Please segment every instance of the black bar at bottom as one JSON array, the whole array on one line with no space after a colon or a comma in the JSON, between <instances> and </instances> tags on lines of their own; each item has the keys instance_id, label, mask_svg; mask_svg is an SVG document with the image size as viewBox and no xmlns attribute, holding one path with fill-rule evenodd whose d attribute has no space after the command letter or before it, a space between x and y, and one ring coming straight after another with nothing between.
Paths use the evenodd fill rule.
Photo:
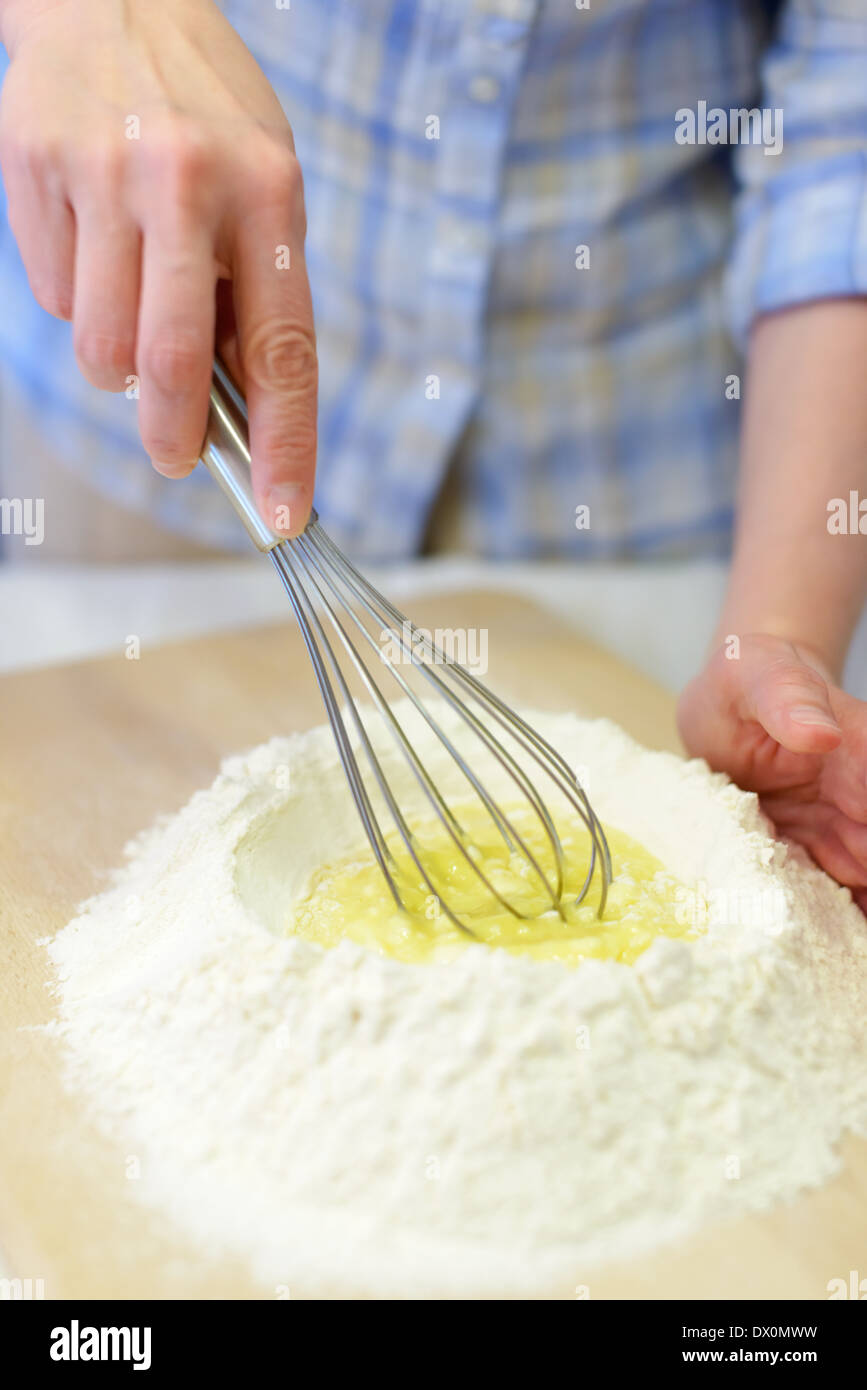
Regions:
<instances>
[{"instance_id":1,"label":"black bar at bottom","mask_svg":"<svg viewBox=\"0 0 867 1390\"><path fill-rule=\"evenodd\" d=\"M108 1366L114 1373L156 1377L188 1371L229 1377L273 1366L291 1375L310 1363L332 1374L343 1347L356 1372L406 1374L407 1335L413 1331L406 1306L390 1337L372 1325L372 1310L367 1304L357 1337L346 1324L348 1309L330 1308L320 1326L313 1304L300 1302L20 1301L0 1301L0 1335L5 1360L17 1374L39 1371L64 1376L83 1373L92 1376ZM577 1299L557 1327L572 1340L559 1344L558 1364L565 1354L576 1375L634 1371L643 1375L686 1370L808 1367L828 1375L860 1364L865 1334L864 1308L840 1306L851 1299L796 1301L607 1302ZM530 1322L495 1340L476 1320L472 1334L482 1366L489 1370L504 1352L510 1356L518 1349L544 1365L552 1348ZM438 1317L435 1327L420 1327L424 1341L415 1349L429 1377L439 1347L447 1375L468 1363Z\"/></svg>"}]
</instances>

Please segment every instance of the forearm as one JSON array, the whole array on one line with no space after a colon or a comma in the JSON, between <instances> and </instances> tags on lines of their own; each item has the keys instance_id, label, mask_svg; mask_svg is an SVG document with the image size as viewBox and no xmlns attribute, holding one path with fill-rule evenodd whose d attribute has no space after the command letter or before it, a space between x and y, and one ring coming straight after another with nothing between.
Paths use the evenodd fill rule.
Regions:
<instances>
[{"instance_id":1,"label":"forearm","mask_svg":"<svg viewBox=\"0 0 867 1390\"><path fill-rule=\"evenodd\" d=\"M834 534L829 528L829 503L836 498L849 499L850 490L867 499L867 298L817 302L758 320L751 339L741 454L741 475L734 554L727 596L715 637L720 642L730 633L770 633L808 646L819 654L834 675L839 676L851 636L867 594L867 534Z\"/></svg>"}]
</instances>

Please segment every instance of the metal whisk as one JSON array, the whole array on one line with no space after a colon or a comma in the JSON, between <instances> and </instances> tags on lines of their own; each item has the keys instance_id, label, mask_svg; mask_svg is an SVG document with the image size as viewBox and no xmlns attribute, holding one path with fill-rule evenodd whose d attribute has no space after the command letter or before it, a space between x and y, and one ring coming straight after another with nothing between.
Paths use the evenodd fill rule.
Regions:
<instances>
[{"instance_id":1,"label":"metal whisk","mask_svg":"<svg viewBox=\"0 0 867 1390\"><path fill-rule=\"evenodd\" d=\"M449 804L374 677L372 663L392 678L457 766L493 823L511 855L519 855L543 891L549 908L564 918L564 853L552 816L524 765L527 758L549 779L584 823L590 839L589 867L575 904L585 899L596 871L602 876L598 914L602 917L612 870L604 831L572 769L544 738L369 583L323 530L314 511L303 535L287 541L263 522L252 497L246 403L221 362L214 362L208 425L201 457L233 505L256 546L271 556L299 623L356 808L374 854L397 906L406 909L397 866L370 795L375 786L422 881L450 921L473 936L472 928L452 907L424 863L424 854L403 813L368 732L369 709L352 698L347 674L353 672L389 731L429 805L462 860L492 897L518 919L530 916L509 900L491 881ZM434 696L459 716L459 722L497 762L538 817L552 852L553 875L545 872L523 838L447 730L407 677L419 672ZM399 643L400 663L388 659L382 642ZM357 736L354 748L347 720Z\"/></svg>"}]
</instances>

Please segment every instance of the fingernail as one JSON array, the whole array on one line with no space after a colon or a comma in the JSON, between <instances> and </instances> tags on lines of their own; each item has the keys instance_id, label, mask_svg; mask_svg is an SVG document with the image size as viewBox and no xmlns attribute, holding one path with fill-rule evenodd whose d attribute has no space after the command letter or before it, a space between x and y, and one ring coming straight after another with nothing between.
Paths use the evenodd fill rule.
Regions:
<instances>
[{"instance_id":1,"label":"fingernail","mask_svg":"<svg viewBox=\"0 0 867 1390\"><path fill-rule=\"evenodd\" d=\"M839 727L835 719L819 708L807 706L794 707L790 712L792 718L800 724L805 725L830 728L838 731Z\"/></svg>"},{"instance_id":2,"label":"fingernail","mask_svg":"<svg viewBox=\"0 0 867 1390\"><path fill-rule=\"evenodd\" d=\"M294 528L293 521L300 516L300 510L304 489L298 484L288 483L275 486L268 490L265 499L269 525L275 530L283 534L290 534Z\"/></svg>"}]
</instances>

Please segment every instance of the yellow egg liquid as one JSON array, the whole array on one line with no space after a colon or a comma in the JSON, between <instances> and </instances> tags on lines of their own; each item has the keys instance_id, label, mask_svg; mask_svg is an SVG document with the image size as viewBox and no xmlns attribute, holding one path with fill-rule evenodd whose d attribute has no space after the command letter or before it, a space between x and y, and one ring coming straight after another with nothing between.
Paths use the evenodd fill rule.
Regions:
<instances>
[{"instance_id":1,"label":"yellow egg liquid","mask_svg":"<svg viewBox=\"0 0 867 1390\"><path fill-rule=\"evenodd\" d=\"M472 938L455 925L442 910L439 899L426 885L397 834L388 838L406 911L398 909L372 853L319 869L306 898L295 908L288 932L330 948L346 937L381 954L412 964L446 960L475 944L504 949L513 954L576 965L588 957L631 963L659 936L685 938L695 934L693 919L681 906L688 896L679 881L638 843L617 829L604 828L611 851L613 874L603 918L596 916L602 887L598 864L590 889L580 905L573 904L586 878L590 855L590 838L580 819L555 823L564 852L565 882L562 904L564 919L557 913L538 876L521 853L511 853L481 805L461 807L453 812L478 863L496 890L528 919L517 918L496 900L458 851L438 819L411 826L419 858L444 901L473 930ZM555 882L553 849L537 816L529 808L503 809L550 882Z\"/></svg>"}]
</instances>

